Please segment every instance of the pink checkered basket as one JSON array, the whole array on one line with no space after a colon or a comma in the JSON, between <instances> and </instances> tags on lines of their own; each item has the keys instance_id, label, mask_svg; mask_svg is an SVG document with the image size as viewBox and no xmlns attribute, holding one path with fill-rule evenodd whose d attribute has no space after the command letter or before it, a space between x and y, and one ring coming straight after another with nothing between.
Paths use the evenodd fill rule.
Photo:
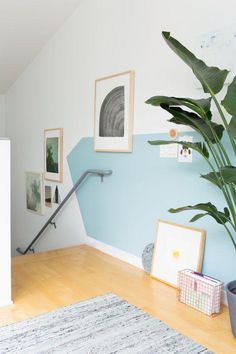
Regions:
<instances>
[{"instance_id":1,"label":"pink checkered basket","mask_svg":"<svg viewBox=\"0 0 236 354\"><path fill-rule=\"evenodd\" d=\"M189 269L185 269L178 272L178 300L183 303L188 305L210 316L216 314L220 312L223 293L223 286L224 284L220 281L215 279L193 271Z\"/></svg>"}]
</instances>

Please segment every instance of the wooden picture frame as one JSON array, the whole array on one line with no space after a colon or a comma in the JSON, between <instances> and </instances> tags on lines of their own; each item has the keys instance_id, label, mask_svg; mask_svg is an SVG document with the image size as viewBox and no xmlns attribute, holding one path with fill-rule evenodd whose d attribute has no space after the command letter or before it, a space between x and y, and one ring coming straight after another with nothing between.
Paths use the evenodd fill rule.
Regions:
<instances>
[{"instance_id":1,"label":"wooden picture frame","mask_svg":"<svg viewBox=\"0 0 236 354\"><path fill-rule=\"evenodd\" d=\"M197 272L201 272L202 262L204 250L205 238L205 231L194 228L188 227L170 222L161 220L158 221L156 239L154 247L152 262L151 276L171 286L177 287L177 279L178 271L187 268Z\"/></svg>"},{"instance_id":2,"label":"wooden picture frame","mask_svg":"<svg viewBox=\"0 0 236 354\"><path fill-rule=\"evenodd\" d=\"M58 182L63 183L63 128L57 128L55 129L45 129L44 132L44 179L46 180Z\"/></svg>"},{"instance_id":3,"label":"wooden picture frame","mask_svg":"<svg viewBox=\"0 0 236 354\"><path fill-rule=\"evenodd\" d=\"M26 197L26 209L31 212L41 215L45 214L44 213L44 196L43 179L43 175L42 173L34 172L26 172L25 175Z\"/></svg>"},{"instance_id":4,"label":"wooden picture frame","mask_svg":"<svg viewBox=\"0 0 236 354\"><path fill-rule=\"evenodd\" d=\"M94 117L94 147L95 151L110 152L132 152L133 120L134 92L134 71L128 71L97 79L95 82Z\"/></svg>"}]
</instances>

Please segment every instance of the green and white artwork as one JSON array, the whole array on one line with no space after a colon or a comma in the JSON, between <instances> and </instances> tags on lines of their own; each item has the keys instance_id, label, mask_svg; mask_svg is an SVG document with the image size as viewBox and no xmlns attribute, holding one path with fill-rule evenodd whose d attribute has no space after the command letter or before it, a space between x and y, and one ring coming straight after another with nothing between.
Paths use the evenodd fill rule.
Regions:
<instances>
[{"instance_id":1,"label":"green and white artwork","mask_svg":"<svg viewBox=\"0 0 236 354\"><path fill-rule=\"evenodd\" d=\"M44 132L44 152L45 150L44 159L44 178L51 181L62 182L63 180L63 128L58 128L56 129L46 129Z\"/></svg>"},{"instance_id":2,"label":"green and white artwork","mask_svg":"<svg viewBox=\"0 0 236 354\"><path fill-rule=\"evenodd\" d=\"M43 213L43 204L44 200L43 193L43 177L42 173L30 172L26 172L25 176L26 182L26 206L28 210L42 215Z\"/></svg>"},{"instance_id":3,"label":"green and white artwork","mask_svg":"<svg viewBox=\"0 0 236 354\"><path fill-rule=\"evenodd\" d=\"M58 173L58 146L59 138L57 137L49 137L51 138L46 138L46 171L52 173Z\"/></svg>"}]
</instances>

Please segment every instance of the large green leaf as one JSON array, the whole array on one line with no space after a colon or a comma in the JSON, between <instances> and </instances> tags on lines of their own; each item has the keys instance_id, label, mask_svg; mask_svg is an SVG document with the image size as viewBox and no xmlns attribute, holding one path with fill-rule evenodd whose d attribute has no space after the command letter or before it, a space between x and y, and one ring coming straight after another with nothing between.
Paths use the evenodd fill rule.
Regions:
<instances>
[{"instance_id":1,"label":"large green leaf","mask_svg":"<svg viewBox=\"0 0 236 354\"><path fill-rule=\"evenodd\" d=\"M228 129L230 136L234 139L236 139L236 116L233 116L231 119L231 120L229 124Z\"/></svg>"},{"instance_id":2,"label":"large green leaf","mask_svg":"<svg viewBox=\"0 0 236 354\"><path fill-rule=\"evenodd\" d=\"M148 141L149 144L158 146L165 145L177 144L185 146L188 148L190 148L196 151L206 158L208 159L209 157L209 153L204 143L198 142L195 143L183 141L179 141L161 140L158 140L154 141Z\"/></svg>"},{"instance_id":3,"label":"large green leaf","mask_svg":"<svg viewBox=\"0 0 236 354\"><path fill-rule=\"evenodd\" d=\"M228 208L226 207L225 206L224 211L225 215L229 218L230 218L230 213Z\"/></svg>"},{"instance_id":4,"label":"large green leaf","mask_svg":"<svg viewBox=\"0 0 236 354\"><path fill-rule=\"evenodd\" d=\"M223 125L219 124L216 123L209 120L207 124L202 118L201 118L196 114L182 109L179 107L170 107L166 105L161 105L162 108L172 114L174 116L168 121L175 123L175 124L186 125L192 128L202 135L205 141L207 138L212 141L212 143L215 143L216 141L212 131L213 130L217 136L219 140L222 138L224 129Z\"/></svg>"},{"instance_id":5,"label":"large green leaf","mask_svg":"<svg viewBox=\"0 0 236 354\"><path fill-rule=\"evenodd\" d=\"M227 111L229 113L233 116L236 116L236 78L235 76L232 82L228 87L227 92L225 97L221 102L224 107Z\"/></svg>"},{"instance_id":6,"label":"large green leaf","mask_svg":"<svg viewBox=\"0 0 236 354\"><path fill-rule=\"evenodd\" d=\"M223 213L217 210L217 209L212 203L208 202L209 203L200 203L193 206L186 206L174 209L174 208L169 209L169 212L174 213L178 213L184 211L200 210L206 212L203 214L198 214L190 220L191 222L195 221L201 217L208 215L215 219L219 224L224 224L230 221L230 216L229 212L227 208L225 208Z\"/></svg>"},{"instance_id":7,"label":"large green leaf","mask_svg":"<svg viewBox=\"0 0 236 354\"><path fill-rule=\"evenodd\" d=\"M222 187L221 176L219 172L213 173L215 172L210 172L210 173L203 175L201 175L201 177L209 181L220 188L221 189Z\"/></svg>"},{"instance_id":8,"label":"large green leaf","mask_svg":"<svg viewBox=\"0 0 236 354\"><path fill-rule=\"evenodd\" d=\"M210 110L211 104L211 98L203 99L198 99L198 100L187 98L182 98L163 96L155 96L150 98L144 103L150 104L154 106L168 105L169 106L185 106L189 108L194 111L202 117L206 117L210 120L212 115Z\"/></svg>"},{"instance_id":9,"label":"large green leaf","mask_svg":"<svg viewBox=\"0 0 236 354\"><path fill-rule=\"evenodd\" d=\"M221 173L221 174L225 183L228 184L232 184L236 185L236 167L232 166L227 166L220 169Z\"/></svg>"},{"instance_id":10,"label":"large green leaf","mask_svg":"<svg viewBox=\"0 0 236 354\"><path fill-rule=\"evenodd\" d=\"M221 70L216 67L209 67L201 60L200 60L192 53L186 48L178 41L174 38L170 36L170 32L162 32L162 34L169 47L190 67L197 78L200 81L203 88L204 92L209 93L213 92L215 94L221 91L228 73L228 70Z\"/></svg>"},{"instance_id":11,"label":"large green leaf","mask_svg":"<svg viewBox=\"0 0 236 354\"><path fill-rule=\"evenodd\" d=\"M194 222L198 220L203 217L207 216L209 214L207 213L198 213L200 214L196 214L192 219L191 217L190 222Z\"/></svg>"}]
</instances>

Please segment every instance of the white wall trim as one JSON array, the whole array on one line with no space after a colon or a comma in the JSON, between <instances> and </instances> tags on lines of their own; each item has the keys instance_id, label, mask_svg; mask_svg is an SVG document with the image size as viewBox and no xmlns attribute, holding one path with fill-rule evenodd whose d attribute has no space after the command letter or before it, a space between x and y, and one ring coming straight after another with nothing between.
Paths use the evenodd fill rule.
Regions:
<instances>
[{"instance_id":1,"label":"white wall trim","mask_svg":"<svg viewBox=\"0 0 236 354\"><path fill-rule=\"evenodd\" d=\"M112 256L123 261L141 269L143 269L141 257L138 257L129 253L114 247L106 244L91 237L87 236L86 240L86 244L92 247ZM223 291L222 302L224 305L228 306L227 301L226 291Z\"/></svg>"},{"instance_id":2,"label":"white wall trim","mask_svg":"<svg viewBox=\"0 0 236 354\"><path fill-rule=\"evenodd\" d=\"M3 301L0 305L0 308L9 306L13 304L13 301L11 300L7 300Z\"/></svg>"},{"instance_id":3,"label":"white wall trim","mask_svg":"<svg viewBox=\"0 0 236 354\"><path fill-rule=\"evenodd\" d=\"M143 269L141 257L136 256L124 251L114 247L106 244L93 238L88 236L86 239L86 244L99 250L123 261L139 268Z\"/></svg>"},{"instance_id":4,"label":"white wall trim","mask_svg":"<svg viewBox=\"0 0 236 354\"><path fill-rule=\"evenodd\" d=\"M224 289L222 299L222 303L227 306L228 306L227 297L226 291Z\"/></svg>"}]
</instances>

